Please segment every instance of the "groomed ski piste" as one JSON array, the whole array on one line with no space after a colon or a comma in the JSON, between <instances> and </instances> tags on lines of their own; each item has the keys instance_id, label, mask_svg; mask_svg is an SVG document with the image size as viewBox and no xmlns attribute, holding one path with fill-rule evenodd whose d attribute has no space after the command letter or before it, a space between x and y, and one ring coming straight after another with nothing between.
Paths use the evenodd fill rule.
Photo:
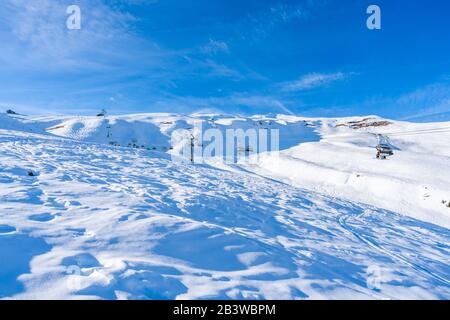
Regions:
<instances>
[{"instance_id":1,"label":"groomed ski piste","mask_svg":"<svg viewBox=\"0 0 450 320\"><path fill-rule=\"evenodd\" d=\"M410 123L382 119L374 116L331 119L276 115L247 117L197 114L193 115L149 114L97 117L51 116L38 117L1 114L0 119L0 298L5 299L450 299L450 123ZM201 164L172 161L179 147L171 138L175 129L191 129L198 119L219 130L270 126L280 130L280 152L275 155L269 152L258 155L256 160L228 164L219 158L212 158ZM376 160L377 134L388 137L395 154L385 160Z\"/></svg>"}]
</instances>

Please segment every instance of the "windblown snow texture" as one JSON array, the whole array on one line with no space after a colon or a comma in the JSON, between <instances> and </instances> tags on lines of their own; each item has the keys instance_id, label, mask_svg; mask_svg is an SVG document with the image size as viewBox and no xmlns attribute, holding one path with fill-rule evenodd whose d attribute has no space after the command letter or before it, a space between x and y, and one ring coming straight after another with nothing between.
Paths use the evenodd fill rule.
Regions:
<instances>
[{"instance_id":1,"label":"windblown snow texture","mask_svg":"<svg viewBox=\"0 0 450 320\"><path fill-rule=\"evenodd\" d=\"M340 125L355 119L307 119L280 117L271 120L282 129L281 137L290 137L278 158L263 155L258 163L229 165L211 158L210 164L194 165L173 162L164 149L170 147L170 131L180 127L189 127L193 117L165 115L138 115L105 119L100 118L47 117L37 118L0 116L0 298L33 299L349 299L357 298L428 299L450 299L450 209L442 202L449 199L449 151L443 147L449 133L424 136L412 136L390 139L396 147L395 156L384 162L375 159L373 131L388 132L415 128L413 124L395 123L385 128L354 129ZM245 126L261 120L217 117L214 126ZM108 146L107 130L111 130L114 141L122 146ZM131 141L148 149L126 148Z\"/></svg>"}]
</instances>

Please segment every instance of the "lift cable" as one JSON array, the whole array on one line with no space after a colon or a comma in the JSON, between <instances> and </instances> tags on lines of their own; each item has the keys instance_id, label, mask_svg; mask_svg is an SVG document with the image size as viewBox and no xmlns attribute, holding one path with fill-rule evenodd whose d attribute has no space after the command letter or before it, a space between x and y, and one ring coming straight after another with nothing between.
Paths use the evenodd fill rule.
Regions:
<instances>
[{"instance_id":1,"label":"lift cable","mask_svg":"<svg viewBox=\"0 0 450 320\"><path fill-rule=\"evenodd\" d=\"M395 132L380 133L368 132L358 132L361 133L368 133L376 136L380 135L385 136L394 136L392 137L401 136L419 135L423 134L442 133L450 133L450 127L441 127L443 128L439 128L419 130L403 131L404 132L399 131ZM326 136L323 138L328 139L337 139L351 137L355 137L355 135L345 134L347 135L342 135Z\"/></svg>"}]
</instances>

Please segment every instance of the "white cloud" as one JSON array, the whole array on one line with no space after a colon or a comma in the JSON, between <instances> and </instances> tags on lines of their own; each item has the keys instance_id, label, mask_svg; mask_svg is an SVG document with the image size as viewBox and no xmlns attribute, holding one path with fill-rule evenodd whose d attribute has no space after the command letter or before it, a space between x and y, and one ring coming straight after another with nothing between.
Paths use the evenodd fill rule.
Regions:
<instances>
[{"instance_id":1,"label":"white cloud","mask_svg":"<svg viewBox=\"0 0 450 320\"><path fill-rule=\"evenodd\" d=\"M297 23L307 21L314 16L316 11L325 4L327 3L327 0L307 0L305 1L297 1L298 3L289 4L280 2L267 6L263 6L263 9L257 12L249 14L246 19L245 25L241 26L244 30L241 36L244 39L257 42L266 39L276 29L292 23ZM262 5L265 2L261 1Z\"/></svg>"},{"instance_id":2,"label":"white cloud","mask_svg":"<svg viewBox=\"0 0 450 320\"><path fill-rule=\"evenodd\" d=\"M208 69L208 74L209 76L218 77L228 78L236 80L240 80L244 78L242 74L238 71L230 68L222 64L217 63L214 61L208 59L204 62L201 63Z\"/></svg>"},{"instance_id":3,"label":"white cloud","mask_svg":"<svg viewBox=\"0 0 450 320\"><path fill-rule=\"evenodd\" d=\"M121 65L123 61L135 61L140 57L148 65L160 56L162 50L149 40L144 42L138 37L134 36L131 30L136 18L127 12L114 9L102 0L81 0L76 3L81 8L82 30L69 30L65 27L68 16L66 10L70 2L61 0L3 0L0 4L0 20L3 25L3 30L0 34L0 41L8 44L5 49L0 51L0 62L6 63L10 68L57 70L98 70L115 68ZM127 42L127 49L121 48L122 44ZM146 49L144 53L142 46Z\"/></svg>"},{"instance_id":4,"label":"white cloud","mask_svg":"<svg viewBox=\"0 0 450 320\"><path fill-rule=\"evenodd\" d=\"M214 54L223 53L228 54L229 52L229 48L227 43L222 41L218 41L216 40L210 39L208 43L203 47L201 51L204 53L209 54Z\"/></svg>"},{"instance_id":5,"label":"white cloud","mask_svg":"<svg viewBox=\"0 0 450 320\"><path fill-rule=\"evenodd\" d=\"M286 92L292 92L309 90L315 88L322 87L330 84L330 83L346 79L347 75L341 72L329 74L316 73L312 73L304 76L298 80L286 82L280 84L281 89Z\"/></svg>"},{"instance_id":6,"label":"white cloud","mask_svg":"<svg viewBox=\"0 0 450 320\"><path fill-rule=\"evenodd\" d=\"M208 110L212 109L217 110L221 110L224 112L240 112L251 113L278 112L286 114L293 114L293 113L284 102L275 96L267 95L254 95L247 93L235 93L228 96L218 97L210 97L206 98L185 96L187 97L171 96L164 99L159 99L152 105L152 109L167 112L186 112L186 110L192 110L192 112L200 110Z\"/></svg>"},{"instance_id":7,"label":"white cloud","mask_svg":"<svg viewBox=\"0 0 450 320\"><path fill-rule=\"evenodd\" d=\"M355 115L353 110L357 110L360 114L365 116L374 114L395 119L410 121L446 121L450 120L450 84L442 82L426 85L415 90L396 96L375 95L356 104L328 106L329 114L320 110L314 110L325 115L334 116L338 114L344 116Z\"/></svg>"},{"instance_id":8,"label":"white cloud","mask_svg":"<svg viewBox=\"0 0 450 320\"><path fill-rule=\"evenodd\" d=\"M308 11L304 7L299 5L295 6L290 6L282 3L278 3L270 8L270 13L272 16L272 23L276 22L283 22L287 23L297 19L305 18L308 14Z\"/></svg>"},{"instance_id":9,"label":"white cloud","mask_svg":"<svg viewBox=\"0 0 450 320\"><path fill-rule=\"evenodd\" d=\"M402 96L395 101L396 107L409 115L402 117L403 120L411 120L438 115L450 112L450 85L441 83L426 86L408 94Z\"/></svg>"}]
</instances>

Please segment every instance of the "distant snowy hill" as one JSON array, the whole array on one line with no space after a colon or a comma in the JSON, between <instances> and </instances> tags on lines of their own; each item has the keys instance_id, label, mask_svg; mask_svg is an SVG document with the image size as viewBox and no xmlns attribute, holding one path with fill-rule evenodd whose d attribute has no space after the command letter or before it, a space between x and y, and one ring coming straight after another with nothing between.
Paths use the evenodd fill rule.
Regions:
<instances>
[{"instance_id":1,"label":"distant snowy hill","mask_svg":"<svg viewBox=\"0 0 450 320\"><path fill-rule=\"evenodd\" d=\"M450 294L450 149L450 122L418 124L386 120L375 117L358 117L334 119L315 119L290 116L256 116L248 118L223 115L203 115L140 114L136 115L96 117L47 116L42 118L0 114L0 298L37 299L47 298L160 299L212 298L269 299L337 298L450 299ZM204 165L172 162L170 154L177 153L184 140L173 140L172 133L177 129L194 130L197 120L203 120L205 127L224 131L228 128L275 128L280 130L280 152L276 157L271 152L260 154L256 160L228 164L219 158L210 158ZM383 162L375 158L376 134L383 134L394 149L394 156Z\"/></svg>"}]
</instances>

